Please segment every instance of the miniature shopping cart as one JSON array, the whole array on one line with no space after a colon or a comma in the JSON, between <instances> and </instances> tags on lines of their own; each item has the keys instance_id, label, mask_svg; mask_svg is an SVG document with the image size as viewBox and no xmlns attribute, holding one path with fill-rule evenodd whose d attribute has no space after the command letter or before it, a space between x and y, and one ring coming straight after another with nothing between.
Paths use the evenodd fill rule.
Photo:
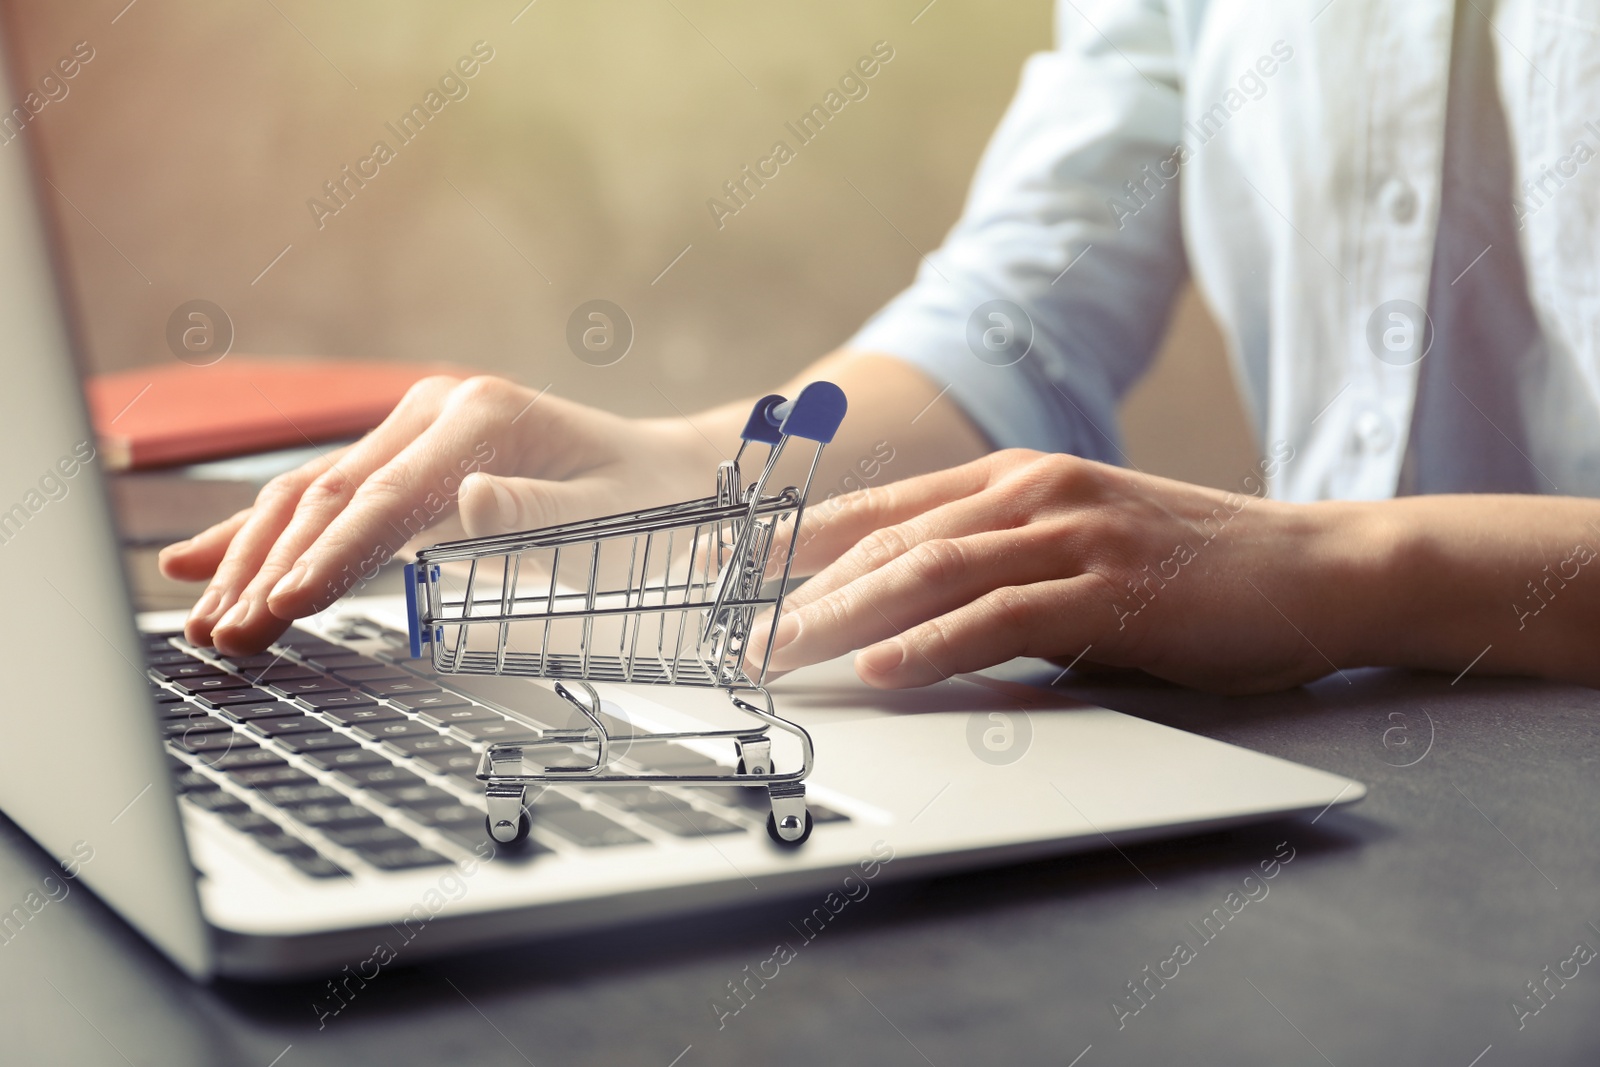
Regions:
<instances>
[{"instance_id":1,"label":"miniature shopping cart","mask_svg":"<svg viewBox=\"0 0 1600 1067\"><path fill-rule=\"evenodd\" d=\"M434 669L445 674L511 675L555 679L555 691L578 712L578 729L532 728L535 739L492 742L480 760L477 778L486 783L488 832L495 841L510 844L526 838L531 824L527 787L560 784L611 786L649 784L766 786L770 805L768 832L780 844L799 845L813 829L803 784L813 765L813 743L804 728L777 715L763 683L771 650L752 647L751 628L769 611L774 625L780 612L808 491L822 453L844 417L847 399L833 383L815 381L791 401L772 394L755 404L736 457L718 467L715 495L691 501L501 536L445 542L421 552L405 574L413 657L429 651ZM742 728L640 734L603 708L592 682L719 688L750 721ZM731 743L738 762L734 774L648 772L648 745L687 740ZM798 437L816 443L803 485L769 492L766 486L789 440ZM781 773L773 766L771 727L797 739L801 766ZM751 442L769 446L761 471L746 487L739 464Z\"/></svg>"}]
</instances>

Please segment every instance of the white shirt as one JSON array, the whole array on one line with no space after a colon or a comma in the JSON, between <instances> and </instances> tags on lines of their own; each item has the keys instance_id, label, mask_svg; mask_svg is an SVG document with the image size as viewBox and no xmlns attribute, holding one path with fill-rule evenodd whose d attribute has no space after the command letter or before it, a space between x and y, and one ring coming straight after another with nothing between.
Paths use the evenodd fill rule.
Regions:
<instances>
[{"instance_id":1,"label":"white shirt","mask_svg":"<svg viewBox=\"0 0 1600 1067\"><path fill-rule=\"evenodd\" d=\"M1600 4L1571 0L1061 0L1055 50L1029 59L1018 92L982 160L961 219L908 288L863 328L851 345L903 356L936 377L997 445L1067 451L1122 463L1115 405L1153 358L1178 288L1190 272L1222 329L1264 454L1272 494L1283 499L1380 498L1403 492L1490 491L1600 495Z\"/></svg>"}]
</instances>

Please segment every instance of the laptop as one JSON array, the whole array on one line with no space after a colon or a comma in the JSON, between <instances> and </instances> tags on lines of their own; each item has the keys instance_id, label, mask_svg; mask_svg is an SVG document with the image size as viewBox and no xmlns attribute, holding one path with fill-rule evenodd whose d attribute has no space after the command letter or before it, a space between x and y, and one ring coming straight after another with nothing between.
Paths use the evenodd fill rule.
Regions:
<instances>
[{"instance_id":1,"label":"laptop","mask_svg":"<svg viewBox=\"0 0 1600 1067\"><path fill-rule=\"evenodd\" d=\"M410 656L403 597L353 597L296 626L263 655L227 658L183 642L180 613L135 614L82 394L74 331L23 137L0 150L0 310L7 353L0 407L7 443L0 469L0 636L11 657L0 749L0 809L182 970L195 977L288 978L683 915L859 893L866 883L1018 861L1302 813L1358 801L1365 787L1337 776L984 675L962 676L923 690L881 693L859 684L845 659L792 673L771 687L777 709L811 731L817 759L806 789L815 829L800 847L784 847L766 833L767 793L735 784L735 754L712 743L640 745L621 756L631 768L729 776L729 783L701 787L547 788L532 799L532 833L519 847L502 847L486 834L478 760L493 739L569 729L572 707L541 679L441 676ZM726 726L727 701L716 691L596 684L605 715L635 731L685 731ZM779 742L771 757L780 772L799 758Z\"/></svg>"}]
</instances>

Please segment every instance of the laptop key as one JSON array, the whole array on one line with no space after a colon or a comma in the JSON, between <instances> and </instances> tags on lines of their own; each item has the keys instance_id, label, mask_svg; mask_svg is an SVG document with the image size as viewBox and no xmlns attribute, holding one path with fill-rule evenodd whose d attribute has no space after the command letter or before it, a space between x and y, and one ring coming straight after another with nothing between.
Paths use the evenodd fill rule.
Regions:
<instances>
[{"instance_id":1,"label":"laptop key","mask_svg":"<svg viewBox=\"0 0 1600 1067\"><path fill-rule=\"evenodd\" d=\"M222 731L189 733L179 737L168 738L168 742L191 754L214 753L226 754L257 747L254 743L230 731ZM216 765L207 760L212 766Z\"/></svg>"},{"instance_id":2,"label":"laptop key","mask_svg":"<svg viewBox=\"0 0 1600 1067\"><path fill-rule=\"evenodd\" d=\"M374 767L394 767L392 760L380 752L360 747L352 742L352 746L330 751L314 751L305 753L305 759L320 770L329 771L343 771L347 769Z\"/></svg>"},{"instance_id":3,"label":"laptop key","mask_svg":"<svg viewBox=\"0 0 1600 1067\"><path fill-rule=\"evenodd\" d=\"M248 788L257 789L279 786L303 786L316 784L316 779L302 771L286 764L274 766L256 767L238 769L228 772L231 780Z\"/></svg>"},{"instance_id":4,"label":"laptop key","mask_svg":"<svg viewBox=\"0 0 1600 1067\"><path fill-rule=\"evenodd\" d=\"M265 683L285 694L293 696L308 693L338 692L347 691L349 687L343 683L323 675L307 672L307 676L293 679L283 678L269 678Z\"/></svg>"},{"instance_id":5,"label":"laptop key","mask_svg":"<svg viewBox=\"0 0 1600 1067\"><path fill-rule=\"evenodd\" d=\"M277 666L244 669L240 672L254 684L274 685L312 679L318 679L322 677L318 672L283 659Z\"/></svg>"},{"instance_id":6,"label":"laptop key","mask_svg":"<svg viewBox=\"0 0 1600 1067\"><path fill-rule=\"evenodd\" d=\"M339 690L330 692L304 693L293 694L296 700L315 711L320 711L337 708L373 705L374 701L365 694L348 690Z\"/></svg>"},{"instance_id":7,"label":"laptop key","mask_svg":"<svg viewBox=\"0 0 1600 1067\"><path fill-rule=\"evenodd\" d=\"M383 791L425 785L421 777L409 771L385 762L379 765L358 766L339 769L336 775L340 781L353 787Z\"/></svg>"},{"instance_id":8,"label":"laptop key","mask_svg":"<svg viewBox=\"0 0 1600 1067\"><path fill-rule=\"evenodd\" d=\"M275 701L269 703L261 704L252 703L227 707L218 709L218 714L229 720L242 723L256 719L292 717L303 713L301 708L283 701Z\"/></svg>"},{"instance_id":9,"label":"laptop key","mask_svg":"<svg viewBox=\"0 0 1600 1067\"><path fill-rule=\"evenodd\" d=\"M259 653L259 654L235 656L216 656L218 660L242 672L262 669L276 665L289 662L282 657L271 653Z\"/></svg>"},{"instance_id":10,"label":"laptop key","mask_svg":"<svg viewBox=\"0 0 1600 1067\"><path fill-rule=\"evenodd\" d=\"M379 661L340 646L335 646L334 650L309 653L301 653L306 662L320 670L331 671L344 668L359 667L379 667L386 666Z\"/></svg>"},{"instance_id":11,"label":"laptop key","mask_svg":"<svg viewBox=\"0 0 1600 1067\"><path fill-rule=\"evenodd\" d=\"M305 842L284 832L274 824L271 829L251 834L252 840L264 848L280 856L309 858L318 857L315 849Z\"/></svg>"},{"instance_id":12,"label":"laptop key","mask_svg":"<svg viewBox=\"0 0 1600 1067\"><path fill-rule=\"evenodd\" d=\"M200 790L184 794L183 799L201 809L215 813L246 811L249 806L241 799L220 789L213 790Z\"/></svg>"},{"instance_id":13,"label":"laptop key","mask_svg":"<svg viewBox=\"0 0 1600 1067\"><path fill-rule=\"evenodd\" d=\"M405 848L374 850L361 849L357 852L366 862L383 870L402 870L451 864L450 860L429 849L419 846Z\"/></svg>"},{"instance_id":14,"label":"laptop key","mask_svg":"<svg viewBox=\"0 0 1600 1067\"><path fill-rule=\"evenodd\" d=\"M329 730L321 733L290 734L276 738L277 742L289 751L296 754L303 754L338 749L357 749L361 746L356 739L347 735Z\"/></svg>"},{"instance_id":15,"label":"laptop key","mask_svg":"<svg viewBox=\"0 0 1600 1067\"><path fill-rule=\"evenodd\" d=\"M484 810L457 801L448 804L417 806L409 806L404 810L413 818L424 825L435 828L474 826L483 828L485 815Z\"/></svg>"},{"instance_id":16,"label":"laptop key","mask_svg":"<svg viewBox=\"0 0 1600 1067\"><path fill-rule=\"evenodd\" d=\"M540 731L523 724L500 718L499 721L487 721L452 724L450 731L451 735L469 742L481 742L534 740L541 736Z\"/></svg>"},{"instance_id":17,"label":"laptop key","mask_svg":"<svg viewBox=\"0 0 1600 1067\"><path fill-rule=\"evenodd\" d=\"M648 770L680 774L731 775L731 769L694 750L675 744L664 743L660 744L636 744L629 753L627 759Z\"/></svg>"},{"instance_id":18,"label":"laptop key","mask_svg":"<svg viewBox=\"0 0 1600 1067\"><path fill-rule=\"evenodd\" d=\"M202 693L195 698L206 706L217 709L238 705L257 704L277 701L276 695L257 688L246 688Z\"/></svg>"},{"instance_id":19,"label":"laptop key","mask_svg":"<svg viewBox=\"0 0 1600 1067\"><path fill-rule=\"evenodd\" d=\"M422 782L422 784L401 786L383 790L377 797L385 803L410 808L424 808L458 804L459 800L454 795Z\"/></svg>"},{"instance_id":20,"label":"laptop key","mask_svg":"<svg viewBox=\"0 0 1600 1067\"><path fill-rule=\"evenodd\" d=\"M147 650L145 654L145 661L148 667L196 663L195 658L186 652L165 645L162 650Z\"/></svg>"},{"instance_id":21,"label":"laptop key","mask_svg":"<svg viewBox=\"0 0 1600 1067\"><path fill-rule=\"evenodd\" d=\"M455 694L438 691L430 686L406 692L387 690L380 686L371 690L405 711L421 712L426 710L470 706L466 699ZM395 687L401 683L394 683Z\"/></svg>"},{"instance_id":22,"label":"laptop key","mask_svg":"<svg viewBox=\"0 0 1600 1067\"><path fill-rule=\"evenodd\" d=\"M376 723L405 721L404 714L394 709L375 705L357 707L327 709L322 713L324 717L340 725L353 726L364 723Z\"/></svg>"},{"instance_id":23,"label":"laptop key","mask_svg":"<svg viewBox=\"0 0 1600 1067\"><path fill-rule=\"evenodd\" d=\"M416 765L433 773L454 776L475 781L481 757L469 750L462 752L452 751L434 754L418 754L415 759Z\"/></svg>"},{"instance_id":24,"label":"laptop key","mask_svg":"<svg viewBox=\"0 0 1600 1067\"><path fill-rule=\"evenodd\" d=\"M294 734L329 732L329 727L320 721L304 715L294 715L276 718L269 718L250 720L245 727L252 732L268 737L277 737Z\"/></svg>"},{"instance_id":25,"label":"laptop key","mask_svg":"<svg viewBox=\"0 0 1600 1067\"><path fill-rule=\"evenodd\" d=\"M250 688L249 683L243 679L228 675L196 677L174 679L172 683L179 691L191 696L196 696L202 693L218 690Z\"/></svg>"},{"instance_id":26,"label":"laptop key","mask_svg":"<svg viewBox=\"0 0 1600 1067\"><path fill-rule=\"evenodd\" d=\"M505 717L500 713L478 706L460 706L433 708L417 711L417 718L421 721L434 725L448 727L460 723L486 722L491 721L498 722L505 721Z\"/></svg>"},{"instance_id":27,"label":"laptop key","mask_svg":"<svg viewBox=\"0 0 1600 1067\"><path fill-rule=\"evenodd\" d=\"M224 820L232 827L238 831L252 835L282 833L281 828L265 815L252 809L243 809L223 813Z\"/></svg>"},{"instance_id":28,"label":"laptop key","mask_svg":"<svg viewBox=\"0 0 1600 1067\"><path fill-rule=\"evenodd\" d=\"M569 841L582 847L595 848L641 843L645 839L601 813L584 809L537 812L533 825L549 829Z\"/></svg>"},{"instance_id":29,"label":"laptop key","mask_svg":"<svg viewBox=\"0 0 1600 1067\"><path fill-rule=\"evenodd\" d=\"M164 719L160 724L160 729L166 737L182 737L220 730L231 731L232 725L202 712L186 716Z\"/></svg>"},{"instance_id":30,"label":"laptop key","mask_svg":"<svg viewBox=\"0 0 1600 1067\"><path fill-rule=\"evenodd\" d=\"M335 677L354 686L365 682L376 682L407 679L411 677L407 672L394 667L373 662L373 663L349 667L334 668L329 672Z\"/></svg>"},{"instance_id":31,"label":"laptop key","mask_svg":"<svg viewBox=\"0 0 1600 1067\"><path fill-rule=\"evenodd\" d=\"M642 810L637 813L641 819L676 836L685 837L742 832L744 828L723 818L685 806L665 809Z\"/></svg>"},{"instance_id":32,"label":"laptop key","mask_svg":"<svg viewBox=\"0 0 1600 1067\"><path fill-rule=\"evenodd\" d=\"M405 757L421 756L425 755L432 756L463 753L472 754L472 750L465 744L441 735L430 729L427 736L386 738L383 743L385 747Z\"/></svg>"},{"instance_id":33,"label":"laptop key","mask_svg":"<svg viewBox=\"0 0 1600 1067\"><path fill-rule=\"evenodd\" d=\"M198 790L211 790L219 788L214 782L194 770L186 768L174 774L173 780L175 789L181 793L185 793Z\"/></svg>"},{"instance_id":34,"label":"laptop key","mask_svg":"<svg viewBox=\"0 0 1600 1067\"><path fill-rule=\"evenodd\" d=\"M439 734L435 729L425 724L400 717L396 721L378 722L355 725L352 730L359 736L373 740L384 741L392 739L423 738L439 738Z\"/></svg>"},{"instance_id":35,"label":"laptop key","mask_svg":"<svg viewBox=\"0 0 1600 1067\"><path fill-rule=\"evenodd\" d=\"M770 806L770 799L766 788L762 786L715 786L694 786L695 794L703 794L731 807L755 810L768 810Z\"/></svg>"},{"instance_id":36,"label":"laptop key","mask_svg":"<svg viewBox=\"0 0 1600 1067\"><path fill-rule=\"evenodd\" d=\"M672 809L677 801L659 789L649 786L594 787L584 790L588 795L625 811L640 811L662 809Z\"/></svg>"},{"instance_id":37,"label":"laptop key","mask_svg":"<svg viewBox=\"0 0 1600 1067\"><path fill-rule=\"evenodd\" d=\"M157 717L165 720L176 719L193 716L203 716L207 714L207 710L199 705L179 699L174 703L164 703L157 706Z\"/></svg>"},{"instance_id":38,"label":"laptop key","mask_svg":"<svg viewBox=\"0 0 1600 1067\"><path fill-rule=\"evenodd\" d=\"M365 691L376 696L387 698L436 696L441 699L430 706L441 706L460 702L460 698L450 696L447 700L437 687L420 680L403 677L399 679L385 680L371 680L360 683L360 687Z\"/></svg>"},{"instance_id":39,"label":"laptop key","mask_svg":"<svg viewBox=\"0 0 1600 1067\"><path fill-rule=\"evenodd\" d=\"M235 735L237 743L233 750L216 756L208 756L203 759L206 764L216 770L229 771L242 768L286 765L279 755Z\"/></svg>"},{"instance_id":40,"label":"laptop key","mask_svg":"<svg viewBox=\"0 0 1600 1067\"><path fill-rule=\"evenodd\" d=\"M580 806L572 796L558 792L549 787L539 788L536 784L528 787L528 802L536 813L548 811L565 810L578 810Z\"/></svg>"},{"instance_id":41,"label":"laptop key","mask_svg":"<svg viewBox=\"0 0 1600 1067\"><path fill-rule=\"evenodd\" d=\"M292 809L307 804L343 803L347 799L342 792L332 787L313 782L309 784L288 784L268 786L260 789L259 794L267 801L276 806Z\"/></svg>"},{"instance_id":42,"label":"laptop key","mask_svg":"<svg viewBox=\"0 0 1600 1067\"><path fill-rule=\"evenodd\" d=\"M185 656L181 663L152 665L149 669L150 673L164 681L174 681L184 678L210 677L225 676L226 672L214 665Z\"/></svg>"},{"instance_id":43,"label":"laptop key","mask_svg":"<svg viewBox=\"0 0 1600 1067\"><path fill-rule=\"evenodd\" d=\"M339 829L330 829L324 832L329 839L340 846L357 850L370 849L391 849L399 847L415 847L418 843L412 837L401 830L383 823Z\"/></svg>"},{"instance_id":44,"label":"laptop key","mask_svg":"<svg viewBox=\"0 0 1600 1067\"><path fill-rule=\"evenodd\" d=\"M335 653L347 651L344 647L311 632L298 627L292 627L277 638L276 645L281 648L291 648L305 655L324 653Z\"/></svg>"},{"instance_id":45,"label":"laptop key","mask_svg":"<svg viewBox=\"0 0 1600 1067\"><path fill-rule=\"evenodd\" d=\"M348 877L350 873L322 856L314 854L310 856L291 855L286 858L302 873L314 878L325 878Z\"/></svg>"},{"instance_id":46,"label":"laptop key","mask_svg":"<svg viewBox=\"0 0 1600 1067\"><path fill-rule=\"evenodd\" d=\"M383 822L378 816L365 808L349 803L313 803L286 809L292 817L305 825L321 829L333 827L348 827Z\"/></svg>"},{"instance_id":47,"label":"laptop key","mask_svg":"<svg viewBox=\"0 0 1600 1067\"><path fill-rule=\"evenodd\" d=\"M151 682L151 693L153 701L158 704L166 704L183 701L183 695L160 687Z\"/></svg>"}]
</instances>

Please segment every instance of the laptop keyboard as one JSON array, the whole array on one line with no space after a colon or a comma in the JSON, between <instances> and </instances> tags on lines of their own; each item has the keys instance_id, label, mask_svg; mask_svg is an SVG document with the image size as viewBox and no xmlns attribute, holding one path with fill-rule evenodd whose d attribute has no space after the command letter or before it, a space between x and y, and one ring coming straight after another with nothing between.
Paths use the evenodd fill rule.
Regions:
<instances>
[{"instance_id":1,"label":"laptop keyboard","mask_svg":"<svg viewBox=\"0 0 1600 1067\"><path fill-rule=\"evenodd\" d=\"M544 730L581 728L588 721L552 692L513 678L435 674L425 661L367 655L293 628L269 652L232 658L189 645L178 632L143 634L150 682L181 805L224 823L303 875L317 879L418 869L491 856L498 862L530 863L545 855L628 846L663 846L751 833L764 835L769 803L764 786L556 786L531 797L534 833L515 851L500 849L487 837L482 783L476 778L481 752L493 741L539 738ZM685 746L667 742L634 744L617 763L630 771L731 775L731 769ZM618 708L606 702L600 715L612 735L634 732ZM814 824L846 822L846 816L809 801Z\"/></svg>"}]
</instances>

